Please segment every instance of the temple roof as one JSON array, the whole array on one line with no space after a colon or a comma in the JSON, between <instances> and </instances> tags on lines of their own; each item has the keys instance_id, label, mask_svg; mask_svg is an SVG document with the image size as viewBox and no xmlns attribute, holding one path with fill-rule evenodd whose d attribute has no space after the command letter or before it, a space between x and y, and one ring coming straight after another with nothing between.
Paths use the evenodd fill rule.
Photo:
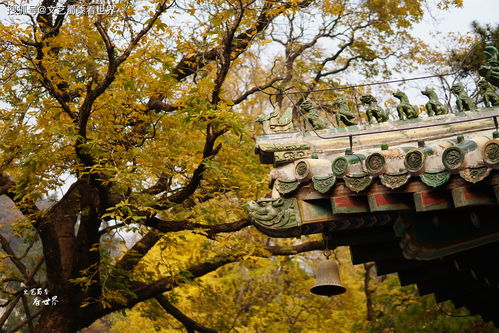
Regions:
<instances>
[{"instance_id":1,"label":"temple roof","mask_svg":"<svg viewBox=\"0 0 499 333\"><path fill-rule=\"evenodd\" d=\"M480 74L486 79L478 82L477 95L469 97L461 83L454 83L450 91L456 98L457 113L449 113L449 108L441 102L432 88L420 92L430 99L425 106L427 117L419 117L420 107L411 105L407 96L400 90L392 94L400 101L396 109L399 120L389 121L390 114L380 106L373 95L364 95L359 100L365 105L368 124L356 124L356 116L350 111L347 99L339 95L334 101L336 128L326 128L331 125L324 119L313 101L305 100L299 105L281 112L278 108L269 115L260 117L257 121L262 124L265 135L257 137L255 150L263 164L273 164L269 184L271 191L266 198L248 203L248 214L254 226L263 233L272 237L299 237L306 234L321 233L328 236L329 249L341 245L350 245L353 264L375 262L378 275L397 272L402 285L415 283L421 295L433 293L437 302L451 299L456 307L466 306L472 314L480 314L485 321L492 320L497 327L499 323L498 255L499 239L499 96L495 90L499 85L499 67L494 49L485 65L480 68ZM295 131L295 125L301 120L292 118L294 113L299 113L307 130ZM484 104L485 108L477 109L476 101Z\"/></svg>"},{"instance_id":2,"label":"temple roof","mask_svg":"<svg viewBox=\"0 0 499 333\"><path fill-rule=\"evenodd\" d=\"M271 192L267 197L248 204L248 212L255 228L272 237L295 237L315 233L329 233L331 246L350 245L353 264L375 261L379 274L398 272L402 285L416 283L421 294L434 293L437 303L450 298L457 307L463 306L498 325L497 248L499 241L499 136L498 128L499 106L475 111L375 124L266 135L257 138L256 151L263 163L273 164L269 184Z\"/></svg>"},{"instance_id":3,"label":"temple roof","mask_svg":"<svg viewBox=\"0 0 499 333\"><path fill-rule=\"evenodd\" d=\"M427 185L433 187L443 186L449 179L451 174L458 174L466 181L473 183L483 180L495 169L499 169L499 133L495 131L499 108L485 109L480 112L468 112L456 115L452 114L423 119L417 119L372 125L354 126L310 132L299 132L261 136L257 138L256 152L260 154L263 163L274 163L270 183L273 198L288 195L307 184L312 184L311 189L323 194L331 189L340 178L348 188L354 192L360 192L369 187L377 177L388 189L397 189L406 184L410 178L417 178Z\"/></svg>"}]
</instances>

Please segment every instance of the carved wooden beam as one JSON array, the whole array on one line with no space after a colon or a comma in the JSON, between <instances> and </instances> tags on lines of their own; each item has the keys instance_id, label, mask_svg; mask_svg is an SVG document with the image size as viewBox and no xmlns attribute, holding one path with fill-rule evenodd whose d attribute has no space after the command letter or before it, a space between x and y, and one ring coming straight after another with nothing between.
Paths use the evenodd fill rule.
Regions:
<instances>
[{"instance_id":1,"label":"carved wooden beam","mask_svg":"<svg viewBox=\"0 0 499 333\"><path fill-rule=\"evenodd\" d=\"M453 207L452 197L448 191L436 190L435 191L431 191L417 192L413 193L413 197L415 206L417 212L423 212L437 210L449 209Z\"/></svg>"}]
</instances>

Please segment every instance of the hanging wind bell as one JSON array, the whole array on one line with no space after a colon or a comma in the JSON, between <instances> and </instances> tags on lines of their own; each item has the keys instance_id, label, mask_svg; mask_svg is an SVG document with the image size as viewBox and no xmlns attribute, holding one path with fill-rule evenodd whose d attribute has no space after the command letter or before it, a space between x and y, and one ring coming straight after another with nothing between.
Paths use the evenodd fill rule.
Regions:
<instances>
[{"instance_id":1,"label":"hanging wind bell","mask_svg":"<svg viewBox=\"0 0 499 333\"><path fill-rule=\"evenodd\" d=\"M326 248L324 252L326 259L319 264L317 272L315 285L309 290L315 294L329 297L334 295L338 295L346 292L346 288L342 285L340 279L338 266L335 261L329 259L331 252L328 248L328 244L327 237L324 237L325 246Z\"/></svg>"}]
</instances>

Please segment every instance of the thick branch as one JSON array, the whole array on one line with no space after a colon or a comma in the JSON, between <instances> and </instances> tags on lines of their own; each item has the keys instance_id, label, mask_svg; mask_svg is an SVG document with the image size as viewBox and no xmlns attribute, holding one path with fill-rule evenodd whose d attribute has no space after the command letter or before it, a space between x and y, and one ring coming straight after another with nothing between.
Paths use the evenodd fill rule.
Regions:
<instances>
[{"instance_id":1,"label":"thick branch","mask_svg":"<svg viewBox=\"0 0 499 333\"><path fill-rule=\"evenodd\" d=\"M247 49L251 43L251 40L258 34L267 28L272 21L287 9L295 5L286 2L282 2L273 0L264 1L264 5L259 15L255 21L255 25L247 29L243 32L237 35L234 39L233 49L240 53ZM172 71L173 76L177 78L180 81L195 73L201 68L211 61L216 60L218 56L218 48L216 47L206 51L201 51L192 55L184 56ZM304 8L308 6L313 1L305 0L298 3L297 7Z\"/></svg>"},{"instance_id":2,"label":"thick branch","mask_svg":"<svg viewBox=\"0 0 499 333\"><path fill-rule=\"evenodd\" d=\"M21 293L14 298L15 299L10 300L7 307L4 311L4 312L0 318L0 327L3 327L4 324L7 320L11 313L14 309L21 297Z\"/></svg>"},{"instance_id":3,"label":"thick branch","mask_svg":"<svg viewBox=\"0 0 499 333\"><path fill-rule=\"evenodd\" d=\"M168 291L179 285L183 281L179 281L173 277L164 277L150 284L137 283L137 287L134 291L138 298L142 298L143 300L151 298L158 294ZM227 264L238 261L243 255L234 255L232 256L224 256L215 258L210 261L193 265L186 269L181 275L184 276L188 275L192 279L194 279L205 275ZM319 241L312 241L292 246L288 248L284 248L277 246L271 246L264 248L272 255L291 255L315 250L319 250L324 248L323 242ZM260 254L255 254L263 257L268 257L268 253L262 253ZM136 300L131 300L136 304Z\"/></svg>"},{"instance_id":4,"label":"thick branch","mask_svg":"<svg viewBox=\"0 0 499 333\"><path fill-rule=\"evenodd\" d=\"M275 256L281 256L290 255L317 250L322 250L324 247L324 243L321 241L310 241L296 245L286 248L279 246L268 246L264 248Z\"/></svg>"},{"instance_id":5,"label":"thick branch","mask_svg":"<svg viewBox=\"0 0 499 333\"><path fill-rule=\"evenodd\" d=\"M22 295L22 300L23 306L25 313L26 319L33 318L30 311L27 299L28 298L24 295ZM33 324L31 320L29 320L28 323L28 328L30 333L32 333L34 332L34 328Z\"/></svg>"},{"instance_id":6,"label":"thick branch","mask_svg":"<svg viewBox=\"0 0 499 333\"><path fill-rule=\"evenodd\" d=\"M161 235L158 232L152 231L145 235L120 259L116 265L116 268L126 271L132 270L149 250L161 239Z\"/></svg>"},{"instance_id":7,"label":"thick branch","mask_svg":"<svg viewBox=\"0 0 499 333\"><path fill-rule=\"evenodd\" d=\"M242 229L250 225L249 219L243 219L233 222L220 224L210 225L195 223L187 221L168 221L162 220L156 217L152 217L146 221L145 225L153 228L164 233L174 232L186 230L194 230L201 229L207 233L208 237L213 238L216 234L220 233L229 232L234 232Z\"/></svg>"},{"instance_id":8,"label":"thick branch","mask_svg":"<svg viewBox=\"0 0 499 333\"><path fill-rule=\"evenodd\" d=\"M8 176L0 173L0 195L5 195L16 204L17 207L25 217L29 218L40 211L32 200L25 200L24 196L20 196L16 191L16 183ZM37 226L37 221L32 222L36 228Z\"/></svg>"},{"instance_id":9,"label":"thick branch","mask_svg":"<svg viewBox=\"0 0 499 333\"><path fill-rule=\"evenodd\" d=\"M164 233L174 232L186 230L204 230L209 238L214 238L216 234L226 232L234 232L240 230L245 227L250 225L250 223L246 218L235 222L215 225L206 225L184 221L165 221L156 217L152 217L146 221L145 225ZM116 268L125 271L132 270L154 245L161 239L161 235L155 231L151 231L142 237L130 250L126 252L116 265Z\"/></svg>"},{"instance_id":10,"label":"thick branch","mask_svg":"<svg viewBox=\"0 0 499 333\"><path fill-rule=\"evenodd\" d=\"M155 298L164 310L171 315L185 326L188 332L194 332L196 331L204 333L213 333L217 332L217 330L203 326L187 316L177 308L170 302L168 300L164 295L159 295L155 297Z\"/></svg>"},{"instance_id":11,"label":"thick branch","mask_svg":"<svg viewBox=\"0 0 499 333\"><path fill-rule=\"evenodd\" d=\"M195 279L214 271L223 266L238 261L243 257L242 253L229 256L222 256L210 259L209 261L192 265L183 271L177 276L170 276L161 278L153 282L148 284L138 281L130 281L129 284L132 288L133 294L128 300L127 304L119 303L113 303L110 307L104 308L99 304L87 307L82 309L80 315L82 328L88 325L95 320L109 313L126 308L130 308L143 301L153 298L163 293L171 290L179 286L185 282L184 278ZM277 246L271 246L263 248L267 251L253 254L263 257L268 257L274 255L291 255L304 252L323 249L323 243L319 241L312 241L292 246L288 248L284 248Z\"/></svg>"},{"instance_id":12,"label":"thick branch","mask_svg":"<svg viewBox=\"0 0 499 333\"><path fill-rule=\"evenodd\" d=\"M217 155L221 148L220 144L215 147L215 141L222 135L227 131L227 129L223 129L215 131L212 124L208 124L207 129L206 139L203 151L203 158L196 169L195 169L189 182L186 186L181 189L173 194L169 196L162 196L160 201L166 202L170 202L178 204L181 203L194 193L199 186L203 176L203 174L206 169L206 161L212 158Z\"/></svg>"},{"instance_id":13,"label":"thick branch","mask_svg":"<svg viewBox=\"0 0 499 333\"><path fill-rule=\"evenodd\" d=\"M22 274L26 280L29 276L28 272L26 267L22 262L15 254L9 243L5 237L0 234L0 244L3 249L8 255L10 259Z\"/></svg>"}]
</instances>

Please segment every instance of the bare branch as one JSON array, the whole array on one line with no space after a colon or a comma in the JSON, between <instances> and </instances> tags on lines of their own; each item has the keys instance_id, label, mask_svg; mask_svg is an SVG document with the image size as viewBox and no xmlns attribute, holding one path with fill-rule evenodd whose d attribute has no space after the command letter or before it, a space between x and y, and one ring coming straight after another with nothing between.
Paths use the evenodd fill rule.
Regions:
<instances>
[{"instance_id":1,"label":"bare branch","mask_svg":"<svg viewBox=\"0 0 499 333\"><path fill-rule=\"evenodd\" d=\"M283 80L284 79L280 77L276 77L264 84L259 86L256 86L248 90L243 93L238 97L233 100L232 99L232 104L235 105L239 104L244 101L250 96L255 93L262 91L268 88L273 86L276 82Z\"/></svg>"},{"instance_id":2,"label":"bare branch","mask_svg":"<svg viewBox=\"0 0 499 333\"><path fill-rule=\"evenodd\" d=\"M0 244L3 249L8 255L10 259L21 273L25 279L27 279L29 275L26 267L22 262L15 254L8 241L5 237L0 234Z\"/></svg>"},{"instance_id":3,"label":"bare branch","mask_svg":"<svg viewBox=\"0 0 499 333\"><path fill-rule=\"evenodd\" d=\"M22 295L22 302L25 313L27 319L29 318L33 318L30 311L26 296L24 295ZM28 323L28 328L30 333L34 333L34 328L33 324L31 320L29 320Z\"/></svg>"},{"instance_id":4,"label":"bare branch","mask_svg":"<svg viewBox=\"0 0 499 333\"><path fill-rule=\"evenodd\" d=\"M16 332L28 323L30 323L44 311L45 309L42 307L41 309L32 315L33 316L28 317L18 325L9 331L8 333L12 333Z\"/></svg>"},{"instance_id":5,"label":"bare branch","mask_svg":"<svg viewBox=\"0 0 499 333\"><path fill-rule=\"evenodd\" d=\"M3 326L7 320L11 313L14 309L18 302L21 297L21 296L19 293L14 299L10 300L7 307L4 311L5 311L1 317L0 318L0 327L4 327Z\"/></svg>"}]
</instances>

